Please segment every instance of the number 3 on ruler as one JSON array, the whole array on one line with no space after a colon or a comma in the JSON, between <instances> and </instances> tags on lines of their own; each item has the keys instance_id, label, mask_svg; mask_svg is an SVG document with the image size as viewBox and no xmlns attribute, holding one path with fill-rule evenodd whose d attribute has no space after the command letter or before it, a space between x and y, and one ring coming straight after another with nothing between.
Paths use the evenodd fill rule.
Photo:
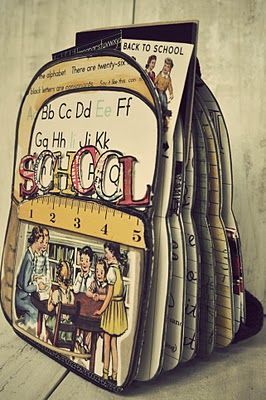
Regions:
<instances>
[{"instance_id":1,"label":"number 3 on ruler","mask_svg":"<svg viewBox=\"0 0 266 400\"><path fill-rule=\"evenodd\" d=\"M75 217L74 220L74 227L79 229L81 225L80 222L81 222L79 217Z\"/></svg>"}]
</instances>

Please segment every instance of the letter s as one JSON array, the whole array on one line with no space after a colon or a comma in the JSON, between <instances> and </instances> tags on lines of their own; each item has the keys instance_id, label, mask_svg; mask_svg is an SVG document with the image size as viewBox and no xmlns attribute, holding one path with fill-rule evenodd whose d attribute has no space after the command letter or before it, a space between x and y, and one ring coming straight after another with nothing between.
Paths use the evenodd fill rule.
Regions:
<instances>
[{"instance_id":1,"label":"letter s","mask_svg":"<svg viewBox=\"0 0 266 400\"><path fill-rule=\"evenodd\" d=\"M33 194L38 191L38 188L35 182L34 177L34 166L36 158L36 157L37 156L27 155L21 159L19 167L19 173L22 178L24 178L24 183L20 183L20 196L24 198Z\"/></svg>"}]
</instances>

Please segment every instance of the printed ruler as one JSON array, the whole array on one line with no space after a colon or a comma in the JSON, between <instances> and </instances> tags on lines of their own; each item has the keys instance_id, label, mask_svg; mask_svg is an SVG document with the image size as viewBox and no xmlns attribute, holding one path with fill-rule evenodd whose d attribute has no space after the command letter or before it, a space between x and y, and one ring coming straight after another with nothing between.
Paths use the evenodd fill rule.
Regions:
<instances>
[{"instance_id":1,"label":"printed ruler","mask_svg":"<svg viewBox=\"0 0 266 400\"><path fill-rule=\"evenodd\" d=\"M19 211L18 215L20 220L24 220L28 222L35 223L52 227L86 235L99 238L105 240L117 242L129 246L145 249L144 230L144 222L139 218L128 213L108 207L93 201L88 202L76 199L65 198L53 196L46 196L23 202L19 207Z\"/></svg>"}]
</instances>

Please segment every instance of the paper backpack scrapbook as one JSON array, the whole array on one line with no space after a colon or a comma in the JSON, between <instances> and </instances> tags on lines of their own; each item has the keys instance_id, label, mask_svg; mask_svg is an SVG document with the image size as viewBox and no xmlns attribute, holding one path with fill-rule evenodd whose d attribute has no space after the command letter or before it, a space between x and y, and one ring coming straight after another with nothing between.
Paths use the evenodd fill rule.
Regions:
<instances>
[{"instance_id":1,"label":"paper backpack scrapbook","mask_svg":"<svg viewBox=\"0 0 266 400\"><path fill-rule=\"evenodd\" d=\"M12 205L6 245L16 247L16 252L4 256L5 272L10 274L9 281L15 284L11 294L5 293L4 308L17 332L35 341L36 345L45 346L51 355L56 349L63 362L68 357L68 363L99 380L112 374L113 382L104 379L101 383L122 386L130 379L138 358L137 338L142 335L143 317L146 313L144 298L151 279L151 265L153 204L156 198L156 175L161 131L160 108L149 80L130 58L120 54L108 54L74 58L61 62L52 62L39 71L29 86L21 107L17 128L17 152ZM113 72L103 74L97 71L84 78L73 80L72 67L94 71L100 65L106 65L111 63L116 67ZM107 365L112 354L112 371ZM51 78L55 73L58 77L51 82Z\"/></svg>"},{"instance_id":2,"label":"paper backpack scrapbook","mask_svg":"<svg viewBox=\"0 0 266 400\"><path fill-rule=\"evenodd\" d=\"M246 329L259 329L262 321L258 318L256 328L249 318L251 308L261 313L260 304L254 299L246 304L239 233L232 210L232 171L228 136L221 111L215 99L198 74L195 82L197 23L181 23L118 28L77 33L76 46L53 55L53 60L40 69L31 82L22 101L18 117L12 199L1 269L1 302L5 315L17 334L68 368L99 385L113 391L123 390L133 379L147 381L198 355L205 357L212 353L215 346L226 347Z\"/></svg>"}]
</instances>

